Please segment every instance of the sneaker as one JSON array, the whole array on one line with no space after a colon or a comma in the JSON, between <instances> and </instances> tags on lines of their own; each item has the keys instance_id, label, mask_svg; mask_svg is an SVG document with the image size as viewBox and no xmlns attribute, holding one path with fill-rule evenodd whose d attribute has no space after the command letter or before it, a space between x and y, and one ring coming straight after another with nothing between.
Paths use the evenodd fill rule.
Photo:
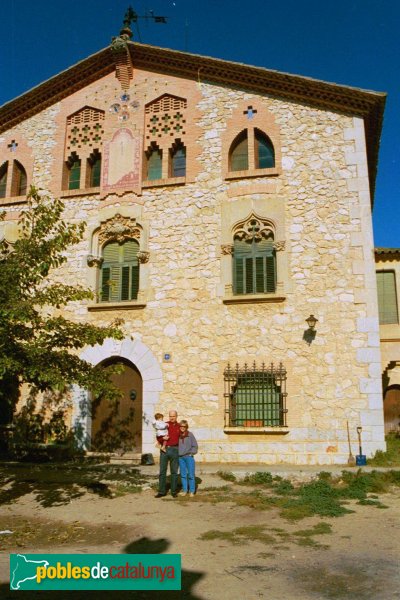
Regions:
<instances>
[{"instance_id":1,"label":"sneaker","mask_svg":"<svg viewBox=\"0 0 400 600\"><path fill-rule=\"evenodd\" d=\"M196 495L194 493L190 492L189 495L189 497L193 497Z\"/></svg>"},{"instance_id":2,"label":"sneaker","mask_svg":"<svg viewBox=\"0 0 400 600\"><path fill-rule=\"evenodd\" d=\"M176 493L171 493L171 495L174 499L175 498L179 495Z\"/></svg>"},{"instance_id":3,"label":"sneaker","mask_svg":"<svg viewBox=\"0 0 400 600\"><path fill-rule=\"evenodd\" d=\"M167 494L158 493L155 495L155 498L159 498L167 496L165 495Z\"/></svg>"},{"instance_id":4,"label":"sneaker","mask_svg":"<svg viewBox=\"0 0 400 600\"><path fill-rule=\"evenodd\" d=\"M183 491L180 491L178 495L181 496L187 496L188 494L188 492L181 490Z\"/></svg>"}]
</instances>

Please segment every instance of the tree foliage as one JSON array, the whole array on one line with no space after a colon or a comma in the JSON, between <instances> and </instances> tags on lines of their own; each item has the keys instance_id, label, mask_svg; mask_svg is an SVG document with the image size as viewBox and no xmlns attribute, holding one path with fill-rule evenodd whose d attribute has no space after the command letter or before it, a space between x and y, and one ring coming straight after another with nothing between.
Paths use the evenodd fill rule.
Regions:
<instances>
[{"instance_id":1,"label":"tree foliage","mask_svg":"<svg viewBox=\"0 0 400 600\"><path fill-rule=\"evenodd\" d=\"M19 237L11 247L4 239L0 244L0 396L7 394L8 385L2 385L11 380L29 384L34 389L40 391L62 391L75 384L92 391L95 396L105 395L115 400L119 395L111 382L107 370L94 366L79 358L77 351L88 345L101 344L108 337L122 339L123 334L119 327L120 323L116 322L107 327L99 327L89 323L81 323L68 320L59 309L68 303L93 298L93 292L79 285L69 285L55 281L51 276L62 265L67 261L67 251L82 240L85 223L66 223L63 219L64 203L60 200L42 196L36 188L31 187L28 197L28 207L21 212L18 222Z\"/></svg>"}]
</instances>

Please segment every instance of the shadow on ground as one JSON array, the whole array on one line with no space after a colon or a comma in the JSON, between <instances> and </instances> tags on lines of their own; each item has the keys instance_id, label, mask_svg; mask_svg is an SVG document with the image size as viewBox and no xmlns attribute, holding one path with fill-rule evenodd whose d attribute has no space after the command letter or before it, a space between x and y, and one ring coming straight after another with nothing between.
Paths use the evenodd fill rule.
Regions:
<instances>
[{"instance_id":1,"label":"shadow on ground","mask_svg":"<svg viewBox=\"0 0 400 600\"><path fill-rule=\"evenodd\" d=\"M38 503L45 508L69 504L71 500L78 498L89 492L93 493L100 497L113 498L112 486L119 482L133 486L146 482L139 469L123 466L102 464L78 463L37 464L21 463L0 463L0 504L11 504L25 495L33 493Z\"/></svg>"}]
</instances>

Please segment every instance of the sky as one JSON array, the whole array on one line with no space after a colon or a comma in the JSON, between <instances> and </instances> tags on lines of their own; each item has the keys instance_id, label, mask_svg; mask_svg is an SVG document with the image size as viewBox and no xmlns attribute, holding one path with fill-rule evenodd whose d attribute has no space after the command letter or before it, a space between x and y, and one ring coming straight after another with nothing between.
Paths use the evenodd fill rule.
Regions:
<instances>
[{"instance_id":1,"label":"sky","mask_svg":"<svg viewBox=\"0 0 400 600\"><path fill-rule=\"evenodd\" d=\"M144 16L152 10L154 15L165 16L168 23L155 23L145 19L139 20L139 31L133 28L134 40L153 45L249 64L388 94L381 144L373 217L375 246L400 247L400 2L396 0L283 0L279 3L264 0L69 0L9 0L2 2L0 28L0 106L79 61L109 45L111 38L119 33L125 13L130 3L138 16Z\"/></svg>"}]
</instances>

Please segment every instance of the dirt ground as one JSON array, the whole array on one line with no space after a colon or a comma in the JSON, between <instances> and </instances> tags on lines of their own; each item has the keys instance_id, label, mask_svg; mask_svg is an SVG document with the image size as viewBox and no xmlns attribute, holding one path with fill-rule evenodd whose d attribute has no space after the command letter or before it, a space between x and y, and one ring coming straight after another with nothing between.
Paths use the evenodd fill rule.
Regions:
<instances>
[{"instance_id":1,"label":"dirt ground","mask_svg":"<svg viewBox=\"0 0 400 600\"><path fill-rule=\"evenodd\" d=\"M387 509L379 509L375 506L361 506L352 501L347 505L356 512L335 518L315 516L292 522L282 519L276 506L262 511L248 505L230 501L234 493L240 495L249 492L234 483L223 481L213 474L200 484L197 496L192 499L168 497L156 500L154 490L147 484L141 492L106 498L92 489L49 503L36 489L2 504L0 511L0 531L11 530L12 534L0 534L0 598L6 600L18 597L34 600L56 599L56 592L10 592L9 587L9 553L182 553L182 592L57 592L57 598L64 600L98 599L105 600L136 598L183 598L197 600L238 599L255 600L261 598L272 600L321 600L328 599L379 600L400 599L400 489L378 496ZM213 501L215 488L220 489L218 502Z\"/></svg>"}]
</instances>

